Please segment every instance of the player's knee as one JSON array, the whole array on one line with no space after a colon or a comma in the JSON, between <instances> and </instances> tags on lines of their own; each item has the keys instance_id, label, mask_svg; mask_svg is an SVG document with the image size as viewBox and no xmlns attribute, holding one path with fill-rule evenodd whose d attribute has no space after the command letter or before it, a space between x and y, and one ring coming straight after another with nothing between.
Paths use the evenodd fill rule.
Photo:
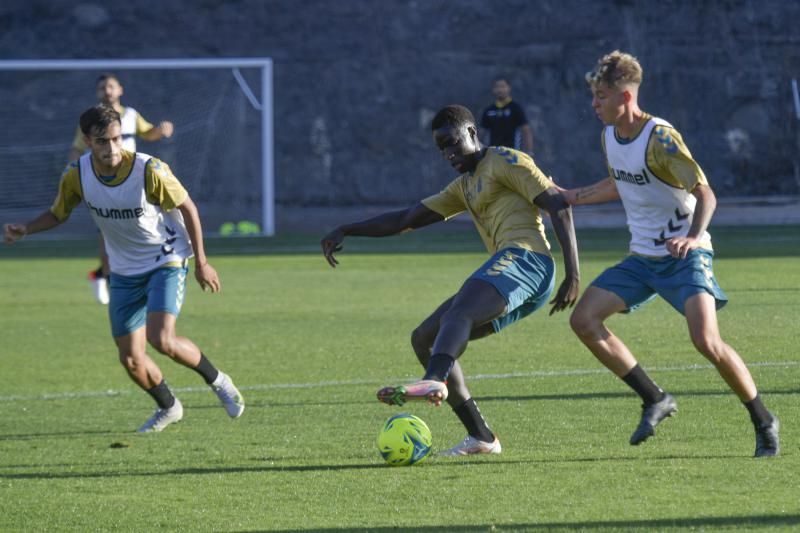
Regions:
<instances>
[{"instance_id":1,"label":"player's knee","mask_svg":"<svg viewBox=\"0 0 800 533\"><path fill-rule=\"evenodd\" d=\"M129 353L121 353L119 356L119 360L121 364L128 372L135 373L141 365L141 358L137 357L133 354Z\"/></svg>"},{"instance_id":2,"label":"player's knee","mask_svg":"<svg viewBox=\"0 0 800 533\"><path fill-rule=\"evenodd\" d=\"M711 362L716 365L720 363L724 358L724 344L719 337L713 337L705 335L692 335L692 341L696 349Z\"/></svg>"},{"instance_id":3,"label":"player's knee","mask_svg":"<svg viewBox=\"0 0 800 533\"><path fill-rule=\"evenodd\" d=\"M433 342L434 336L422 326L420 326L412 331L411 338L412 347L419 360L423 365L427 365L430 355L430 350Z\"/></svg>"},{"instance_id":4,"label":"player's knee","mask_svg":"<svg viewBox=\"0 0 800 533\"><path fill-rule=\"evenodd\" d=\"M591 336L598 322L589 314L579 308L574 310L570 317L570 326L576 335L581 338L585 338Z\"/></svg>"},{"instance_id":5,"label":"player's knee","mask_svg":"<svg viewBox=\"0 0 800 533\"><path fill-rule=\"evenodd\" d=\"M447 324L457 324L471 330L474 321L472 317L465 311L457 307L451 307L448 311L443 314L440 319L440 328L445 326Z\"/></svg>"},{"instance_id":6,"label":"player's knee","mask_svg":"<svg viewBox=\"0 0 800 533\"><path fill-rule=\"evenodd\" d=\"M411 332L411 345L414 346L414 349L420 348L424 349L426 348L430 349L433 342L434 335L431 335L422 325Z\"/></svg>"},{"instance_id":7,"label":"player's knee","mask_svg":"<svg viewBox=\"0 0 800 533\"><path fill-rule=\"evenodd\" d=\"M175 353L174 346L175 344L174 337L164 332L156 332L152 334L148 333L148 343L155 349L162 354L169 356L171 356Z\"/></svg>"}]
</instances>

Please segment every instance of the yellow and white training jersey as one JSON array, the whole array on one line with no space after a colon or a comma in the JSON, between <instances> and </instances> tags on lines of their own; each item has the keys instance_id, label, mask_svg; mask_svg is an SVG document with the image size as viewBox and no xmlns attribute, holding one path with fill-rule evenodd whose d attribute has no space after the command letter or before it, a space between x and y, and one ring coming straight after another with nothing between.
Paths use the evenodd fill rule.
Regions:
<instances>
[{"instance_id":1,"label":"yellow and white training jersey","mask_svg":"<svg viewBox=\"0 0 800 533\"><path fill-rule=\"evenodd\" d=\"M188 198L188 194L166 164L146 154L123 151L123 161L114 178L107 180L97 175L93 167L90 153L85 154L77 161L68 165L62 176L57 197L50 210L60 220L64 221L81 201L85 203L94 221L103 234L111 272L122 275L136 275L145 273L168 263L180 262L194 255L182 215L176 208Z\"/></svg>"},{"instance_id":2,"label":"yellow and white training jersey","mask_svg":"<svg viewBox=\"0 0 800 533\"><path fill-rule=\"evenodd\" d=\"M154 126L146 120L133 107L123 107L123 111L120 115L121 121L122 149L132 152L136 152L136 136L140 136L145 133L151 130ZM81 152L87 151L88 147L83 139L84 134L78 126L72 147Z\"/></svg>"},{"instance_id":3,"label":"yellow and white training jersey","mask_svg":"<svg viewBox=\"0 0 800 533\"><path fill-rule=\"evenodd\" d=\"M550 247L545 235L541 216L538 207L533 204L533 199L553 185L552 181L540 171L529 155L513 149L502 147L489 147L473 173L466 173L453 180L442 192L421 200L425 206L448 219L464 211L468 211L490 255L507 247L516 247L550 256Z\"/></svg>"},{"instance_id":4,"label":"yellow and white training jersey","mask_svg":"<svg viewBox=\"0 0 800 533\"><path fill-rule=\"evenodd\" d=\"M669 256L665 244L667 239L686 236L691 226L697 200L690 192L698 185L708 185L707 180L702 170L692 157L681 136L670 123L658 118L645 114L645 121L640 131L631 139L619 138L613 125L603 129L602 142L610 174L615 183L626 212L627 222L631 235L630 252L648 256ZM711 249L711 238L707 231L701 238L702 247Z\"/></svg>"}]
</instances>

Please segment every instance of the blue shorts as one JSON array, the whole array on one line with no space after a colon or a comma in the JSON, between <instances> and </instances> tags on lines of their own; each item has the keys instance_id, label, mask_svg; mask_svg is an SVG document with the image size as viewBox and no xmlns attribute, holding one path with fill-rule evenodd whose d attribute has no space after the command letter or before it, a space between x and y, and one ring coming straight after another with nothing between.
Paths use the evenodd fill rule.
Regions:
<instances>
[{"instance_id":1,"label":"blue shorts","mask_svg":"<svg viewBox=\"0 0 800 533\"><path fill-rule=\"evenodd\" d=\"M620 263L606 270L592 282L592 286L598 287L612 292L622 298L627 307L626 312L630 312L659 295L680 313L684 315L684 304L687 299L699 293L707 292L715 298L717 310L727 304L728 298L715 279L713 273L713 252L703 249L695 249L690 251L685 259L680 259L669 256L661 258L649 258L633 255L627 257Z\"/></svg>"},{"instance_id":2,"label":"blue shorts","mask_svg":"<svg viewBox=\"0 0 800 533\"><path fill-rule=\"evenodd\" d=\"M529 315L544 305L548 300L554 288L555 280L555 267L553 259L547 255L518 248L505 248L495 254L468 278L481 280L494 286L507 302L506 314L492 321L492 326L496 332Z\"/></svg>"},{"instance_id":3,"label":"blue shorts","mask_svg":"<svg viewBox=\"0 0 800 533\"><path fill-rule=\"evenodd\" d=\"M166 312L178 316L184 300L188 267L181 267L162 267L141 275L125 276L111 273L109 277L109 291L110 295L109 314L113 336L117 337L129 334L145 325L147 312Z\"/></svg>"}]
</instances>

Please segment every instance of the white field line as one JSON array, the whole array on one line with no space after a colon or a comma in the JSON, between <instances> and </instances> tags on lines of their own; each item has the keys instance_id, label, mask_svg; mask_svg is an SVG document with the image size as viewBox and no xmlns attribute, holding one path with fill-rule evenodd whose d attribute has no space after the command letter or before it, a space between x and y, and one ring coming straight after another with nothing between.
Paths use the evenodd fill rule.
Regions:
<instances>
[{"instance_id":1,"label":"white field line","mask_svg":"<svg viewBox=\"0 0 800 533\"><path fill-rule=\"evenodd\" d=\"M308 389L324 387L337 387L382 384L409 381L409 377L402 378L338 380L323 381L306 383L292 383L258 384L238 387L243 391L279 390L284 389ZM128 389L124 390L88 391L53 393L45 393L37 395L14 395L0 396L0 402L33 401L91 398L96 397L113 397L138 393L138 389ZM468 381L519 378L555 378L572 376L606 374L608 370L602 368L546 371L519 372L499 374L480 374L467 376ZM709 364L694 364L685 366L667 367L655 367L647 368L648 372L687 372L713 370L713 366ZM749 363L748 367L793 367L800 366L800 361L784 361L782 362L763 362ZM173 389L176 393L184 393L207 392L209 387L185 387Z\"/></svg>"}]
</instances>

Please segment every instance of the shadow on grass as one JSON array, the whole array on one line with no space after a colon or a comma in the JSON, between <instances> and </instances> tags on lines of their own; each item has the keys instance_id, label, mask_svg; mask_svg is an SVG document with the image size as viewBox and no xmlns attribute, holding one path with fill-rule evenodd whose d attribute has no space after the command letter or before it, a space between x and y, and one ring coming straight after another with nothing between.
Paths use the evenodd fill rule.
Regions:
<instances>
[{"instance_id":1,"label":"shadow on grass","mask_svg":"<svg viewBox=\"0 0 800 533\"><path fill-rule=\"evenodd\" d=\"M80 438L88 436L129 436L131 433L124 433L109 431L84 431L45 432L39 433L13 434L0 434L0 441L15 441L34 440L46 438L72 438L70 437Z\"/></svg>"},{"instance_id":2,"label":"shadow on grass","mask_svg":"<svg viewBox=\"0 0 800 533\"><path fill-rule=\"evenodd\" d=\"M51 472L47 471L0 474L0 479L80 479L138 477L223 475L229 474L277 473L363 471L392 468L382 463L360 463L362 464L300 465L268 465L250 466L178 468L158 471ZM630 456L583 457L571 458L516 460L504 460L495 457L491 458L435 458L413 468L439 468L488 467L495 468L504 466L585 463L655 461L666 461L671 462L677 460L700 461L704 463L710 460L746 459L750 456L730 454L696 456L692 455Z\"/></svg>"},{"instance_id":3,"label":"shadow on grass","mask_svg":"<svg viewBox=\"0 0 800 533\"><path fill-rule=\"evenodd\" d=\"M635 398L633 391L621 390L616 392L595 392L564 394L534 394L474 396L475 400L484 402L499 401L524 401L553 400L560 401ZM372 396L362 400L351 400L321 401L317 400L286 402L255 401L247 403L247 409L254 409L284 407L300 407L358 405L375 404L376 400ZM719 396L724 397L734 394L731 390L670 390L677 398L695 396ZM778 390L760 389L759 392L763 395L800 395L800 388ZM219 410L219 403L192 405L192 409L202 409Z\"/></svg>"},{"instance_id":4,"label":"shadow on grass","mask_svg":"<svg viewBox=\"0 0 800 533\"><path fill-rule=\"evenodd\" d=\"M316 400L289 402L251 401L246 401L246 408L251 409L285 407L293 408L295 407L334 406L357 405L371 405L377 403L373 396L369 398L362 400L338 401L322 401ZM220 403L209 403L205 404L191 405L192 410L201 409L220 410Z\"/></svg>"},{"instance_id":5,"label":"shadow on grass","mask_svg":"<svg viewBox=\"0 0 800 533\"><path fill-rule=\"evenodd\" d=\"M448 531L457 531L461 533L474 533L492 531L524 531L579 530L631 530L662 531L668 529L682 530L700 528L773 527L794 526L800 524L800 514L783 514L777 515L763 514L753 515L710 517L628 520L557 522L528 523L503 525L499 524L472 525L420 526L407 528L403 527L331 528L313 528L314 532L324 533L357 532L384 533L393 532L438 533ZM303 529L285 529L281 530L268 530L279 533L297 533L311 531ZM243 530L239 533L254 533L267 530Z\"/></svg>"},{"instance_id":6,"label":"shadow on grass","mask_svg":"<svg viewBox=\"0 0 800 533\"><path fill-rule=\"evenodd\" d=\"M631 391L624 390L619 392L573 393L575 394L545 394L511 395L475 396L475 400L484 402L499 401L511 401L562 400L586 400L605 399L628 398L635 398L635 394ZM682 397L699 396L729 396L734 394L731 390L720 390L716 391L708 390L675 390L671 389L670 391L678 400ZM759 393L764 396L779 395L796 395L800 394L800 389L768 390L760 388Z\"/></svg>"}]
</instances>

